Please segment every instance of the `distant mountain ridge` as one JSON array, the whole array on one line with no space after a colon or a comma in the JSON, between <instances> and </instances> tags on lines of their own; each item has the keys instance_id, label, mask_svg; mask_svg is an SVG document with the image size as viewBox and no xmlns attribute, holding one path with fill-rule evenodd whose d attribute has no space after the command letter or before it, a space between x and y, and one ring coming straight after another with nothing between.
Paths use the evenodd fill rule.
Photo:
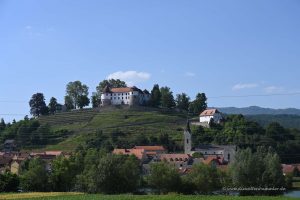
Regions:
<instances>
[{"instance_id":1,"label":"distant mountain ridge","mask_svg":"<svg viewBox=\"0 0 300 200\"><path fill-rule=\"evenodd\" d=\"M230 107L216 108L221 112L227 114L234 114L251 115L299 115L300 117L300 109L293 108L281 109L264 108L257 106L252 106L248 107L240 108L234 107Z\"/></svg>"}]
</instances>

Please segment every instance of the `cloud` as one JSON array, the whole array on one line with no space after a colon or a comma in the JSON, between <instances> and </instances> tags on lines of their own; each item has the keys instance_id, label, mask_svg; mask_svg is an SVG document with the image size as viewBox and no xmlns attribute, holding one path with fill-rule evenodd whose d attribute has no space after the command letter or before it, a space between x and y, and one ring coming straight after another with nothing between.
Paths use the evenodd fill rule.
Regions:
<instances>
[{"instance_id":1,"label":"cloud","mask_svg":"<svg viewBox=\"0 0 300 200\"><path fill-rule=\"evenodd\" d=\"M26 28L25 29L29 30L32 29L32 26L28 25L24 27Z\"/></svg>"},{"instance_id":2,"label":"cloud","mask_svg":"<svg viewBox=\"0 0 300 200\"><path fill-rule=\"evenodd\" d=\"M189 77L193 77L197 74L191 72L187 72L186 71L185 76Z\"/></svg>"},{"instance_id":3,"label":"cloud","mask_svg":"<svg viewBox=\"0 0 300 200\"><path fill-rule=\"evenodd\" d=\"M271 93L281 93L285 91L284 87L278 86L267 86L269 87L265 87L264 90L265 92L270 94Z\"/></svg>"},{"instance_id":4,"label":"cloud","mask_svg":"<svg viewBox=\"0 0 300 200\"><path fill-rule=\"evenodd\" d=\"M248 83L244 84L240 83L235 85L232 87L232 90L236 90L249 89L258 87L258 84L254 83Z\"/></svg>"},{"instance_id":5,"label":"cloud","mask_svg":"<svg viewBox=\"0 0 300 200\"><path fill-rule=\"evenodd\" d=\"M118 71L113 73L107 76L107 79L119 79L126 82L128 85L132 86L137 83L147 81L151 76L152 75L146 72L128 71Z\"/></svg>"}]
</instances>

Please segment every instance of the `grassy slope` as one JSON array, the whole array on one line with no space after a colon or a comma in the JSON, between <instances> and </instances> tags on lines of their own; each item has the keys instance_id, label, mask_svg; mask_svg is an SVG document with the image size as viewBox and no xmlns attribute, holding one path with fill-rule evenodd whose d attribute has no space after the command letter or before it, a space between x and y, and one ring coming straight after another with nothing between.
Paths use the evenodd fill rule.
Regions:
<instances>
[{"instance_id":1,"label":"grassy slope","mask_svg":"<svg viewBox=\"0 0 300 200\"><path fill-rule=\"evenodd\" d=\"M156 199L161 200L220 200L232 200L230 199L239 200L253 200L251 199L260 200L292 200L296 198L283 197L283 196L274 197L254 196L247 197L231 196L208 196L210 195L204 196L196 195L192 196L178 195L159 195L161 196L153 195L79 195L70 195L66 193L66 195L57 196L55 195L48 195L46 192L42 198L39 193L35 198L34 194L30 194L30 198L23 196L24 198L29 200L32 199L58 200L94 200L98 199L105 200L146 200L150 199L152 200ZM22 197L23 194L19 194L20 196L19 198L18 198L18 194L14 194L13 193L14 198L9 198L9 195L6 195L7 199L18 199L23 198ZM6 198L1 198L0 194L0 199L4 199Z\"/></svg>"},{"instance_id":2,"label":"grassy slope","mask_svg":"<svg viewBox=\"0 0 300 200\"><path fill-rule=\"evenodd\" d=\"M133 135L142 133L147 136L154 135L152 136L157 136L161 133L168 133L170 137L179 142L182 140L182 128L184 128L186 121L186 115L180 113L140 107L133 108L125 107L108 107L110 108L101 109L100 111L91 109L82 111L60 113L50 116L45 116L39 119L42 124L49 123L53 130L66 129L71 131L73 133L67 138L59 143L54 145L50 145L45 148L48 150L73 150L78 145L82 143L87 139L89 134L93 133L97 130L103 130L104 134L108 134L117 129L126 133L125 138Z\"/></svg>"}]
</instances>

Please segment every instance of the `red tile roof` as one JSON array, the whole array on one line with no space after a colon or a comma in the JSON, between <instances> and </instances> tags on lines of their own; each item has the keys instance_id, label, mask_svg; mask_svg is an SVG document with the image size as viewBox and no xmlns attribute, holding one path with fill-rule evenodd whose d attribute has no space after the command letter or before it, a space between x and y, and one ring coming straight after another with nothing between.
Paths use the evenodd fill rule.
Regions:
<instances>
[{"instance_id":1,"label":"red tile roof","mask_svg":"<svg viewBox=\"0 0 300 200\"><path fill-rule=\"evenodd\" d=\"M205 156L205 159L203 161L204 164L210 164L214 161L217 162L215 163L220 165L223 164L224 159L222 158L224 157L214 156L216 155L212 155L210 156Z\"/></svg>"},{"instance_id":2,"label":"red tile roof","mask_svg":"<svg viewBox=\"0 0 300 200\"><path fill-rule=\"evenodd\" d=\"M187 161L189 160L191 156L188 154L162 154L161 153L160 158L163 162L163 160L170 162L183 161Z\"/></svg>"},{"instance_id":3,"label":"red tile roof","mask_svg":"<svg viewBox=\"0 0 300 200\"><path fill-rule=\"evenodd\" d=\"M281 167L282 165L282 170L284 174L291 173L292 173L295 167L297 167L299 170L300 172L300 164L282 164Z\"/></svg>"},{"instance_id":4,"label":"red tile roof","mask_svg":"<svg viewBox=\"0 0 300 200\"><path fill-rule=\"evenodd\" d=\"M134 149L143 149L147 151L165 151L165 148L162 146L135 146Z\"/></svg>"},{"instance_id":5,"label":"red tile roof","mask_svg":"<svg viewBox=\"0 0 300 200\"><path fill-rule=\"evenodd\" d=\"M124 87L126 88L112 88L109 90L113 93L123 93L130 92L134 91L133 88L129 87Z\"/></svg>"},{"instance_id":6,"label":"red tile roof","mask_svg":"<svg viewBox=\"0 0 300 200\"><path fill-rule=\"evenodd\" d=\"M144 149L114 149L113 152L113 154L119 154L130 155L134 155L139 159L141 160L145 154Z\"/></svg>"},{"instance_id":7,"label":"red tile roof","mask_svg":"<svg viewBox=\"0 0 300 200\"><path fill-rule=\"evenodd\" d=\"M211 116L215 114L215 113L219 113L220 112L216 109L207 109L203 111L200 115L201 116Z\"/></svg>"}]
</instances>

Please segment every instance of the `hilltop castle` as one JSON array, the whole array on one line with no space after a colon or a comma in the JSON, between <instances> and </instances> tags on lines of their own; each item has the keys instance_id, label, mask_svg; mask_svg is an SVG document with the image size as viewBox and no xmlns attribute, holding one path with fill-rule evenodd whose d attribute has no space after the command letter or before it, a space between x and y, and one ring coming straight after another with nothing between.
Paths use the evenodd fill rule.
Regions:
<instances>
[{"instance_id":1,"label":"hilltop castle","mask_svg":"<svg viewBox=\"0 0 300 200\"><path fill-rule=\"evenodd\" d=\"M142 90L134 86L133 87L115 88L111 88L107 85L103 90L101 96L101 106L116 105L131 105L129 106L136 105L145 105L150 99L150 93L146 90L142 91Z\"/></svg>"}]
</instances>

